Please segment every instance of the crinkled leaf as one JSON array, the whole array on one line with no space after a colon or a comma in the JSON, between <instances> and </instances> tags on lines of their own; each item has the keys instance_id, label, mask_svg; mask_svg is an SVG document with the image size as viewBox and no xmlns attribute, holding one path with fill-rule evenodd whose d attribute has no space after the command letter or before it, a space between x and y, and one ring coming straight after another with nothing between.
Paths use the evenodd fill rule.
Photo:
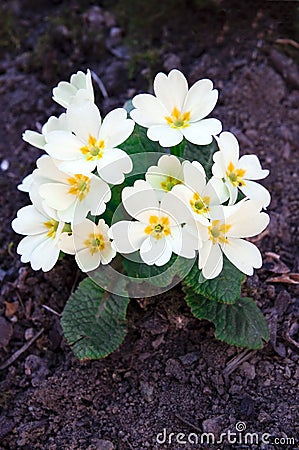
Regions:
<instances>
[{"instance_id":1,"label":"crinkled leaf","mask_svg":"<svg viewBox=\"0 0 299 450\"><path fill-rule=\"evenodd\" d=\"M185 146L183 154L181 156L185 159L189 160L191 162L195 160L201 163L205 170L208 179L213 175L211 170L213 163L213 154L218 150L218 146L215 138L212 143L208 145L202 146L193 144L187 141L185 142Z\"/></svg>"},{"instance_id":2,"label":"crinkled leaf","mask_svg":"<svg viewBox=\"0 0 299 450\"><path fill-rule=\"evenodd\" d=\"M122 297L106 292L89 278L85 278L79 285L75 292L71 295L64 309L61 321L64 334L76 357L81 360L103 358L118 348L122 342L126 334L126 311L129 301L129 297Z\"/></svg>"},{"instance_id":3,"label":"crinkled leaf","mask_svg":"<svg viewBox=\"0 0 299 450\"><path fill-rule=\"evenodd\" d=\"M194 265L192 269L186 277L184 281L184 284L192 288L194 292L214 301L229 304L235 303L239 298L241 294L241 285L245 278L245 275L234 266L228 259L224 257L223 269L219 276L210 280L203 279L201 272L198 268L197 264Z\"/></svg>"},{"instance_id":4,"label":"crinkled leaf","mask_svg":"<svg viewBox=\"0 0 299 450\"><path fill-rule=\"evenodd\" d=\"M136 124L135 123L134 131L130 136L124 143L120 145L120 148L124 150L127 154L131 155L137 153L156 152L165 153L165 148L161 147L158 142L154 142L147 137L147 129Z\"/></svg>"},{"instance_id":5,"label":"crinkled leaf","mask_svg":"<svg viewBox=\"0 0 299 450\"><path fill-rule=\"evenodd\" d=\"M173 254L171 258L168 263L160 267L153 265L148 265L142 262L138 255L134 254L136 261L134 261L124 258L122 262L128 276L137 279L141 281L147 280L146 281L154 286L164 287L169 285L172 281L175 276L179 277L181 280L185 276L188 271L188 268L191 268L194 263L194 259L187 259Z\"/></svg>"},{"instance_id":6,"label":"crinkled leaf","mask_svg":"<svg viewBox=\"0 0 299 450\"><path fill-rule=\"evenodd\" d=\"M209 300L191 290L184 288L187 293L186 297L186 301L194 316L199 319L206 319L215 325L215 337L231 345L253 349L260 349L263 345L263 341L269 341L269 332L267 323L261 311L252 299L246 297L240 298L235 304L223 304Z\"/></svg>"}]
</instances>

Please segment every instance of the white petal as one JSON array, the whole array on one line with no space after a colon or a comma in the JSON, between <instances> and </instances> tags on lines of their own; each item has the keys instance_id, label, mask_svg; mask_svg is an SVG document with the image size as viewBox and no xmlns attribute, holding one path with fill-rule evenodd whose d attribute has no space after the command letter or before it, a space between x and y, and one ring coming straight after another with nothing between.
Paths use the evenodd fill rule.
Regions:
<instances>
[{"instance_id":1,"label":"white petal","mask_svg":"<svg viewBox=\"0 0 299 450\"><path fill-rule=\"evenodd\" d=\"M187 186L188 185L183 184L179 184L175 186L174 186L172 190L171 191L172 194L176 196L181 200L184 201L185 204L189 206L190 199L192 199L194 192L195 191Z\"/></svg>"},{"instance_id":2,"label":"white petal","mask_svg":"<svg viewBox=\"0 0 299 450\"><path fill-rule=\"evenodd\" d=\"M61 210L61 211L66 209L76 200L76 196L69 193L69 186L64 184L56 183L47 183L39 186L39 193L45 200L48 205L52 208L57 210Z\"/></svg>"},{"instance_id":3,"label":"white petal","mask_svg":"<svg viewBox=\"0 0 299 450\"><path fill-rule=\"evenodd\" d=\"M229 193L225 183L221 179L214 177L212 177L207 184L202 194L202 196L206 196L210 197L210 205L214 205L221 204L227 201L229 197Z\"/></svg>"},{"instance_id":4,"label":"white petal","mask_svg":"<svg viewBox=\"0 0 299 450\"><path fill-rule=\"evenodd\" d=\"M94 270L99 267L101 260L100 256L100 252L97 252L93 254L90 252L89 248L85 248L76 253L75 259L77 263L79 268L84 272L88 272L92 270Z\"/></svg>"},{"instance_id":5,"label":"white petal","mask_svg":"<svg viewBox=\"0 0 299 450\"><path fill-rule=\"evenodd\" d=\"M202 245L198 254L198 266L199 270L203 270L202 269L206 263L207 260L211 250L212 245L213 245L211 240L208 238L208 234L207 236L207 240L202 241Z\"/></svg>"},{"instance_id":6,"label":"white petal","mask_svg":"<svg viewBox=\"0 0 299 450\"><path fill-rule=\"evenodd\" d=\"M85 89L86 89L87 86L92 86L91 79L91 75L90 70L87 70L87 74L81 71L79 71L75 74L72 75L70 79L70 83L78 89L76 90Z\"/></svg>"},{"instance_id":7,"label":"white petal","mask_svg":"<svg viewBox=\"0 0 299 450\"><path fill-rule=\"evenodd\" d=\"M42 134L45 135L49 133L50 132L60 130L68 131L67 119L66 118L66 113L62 113L58 118L54 116L51 116L45 124L43 125L42 130Z\"/></svg>"},{"instance_id":8,"label":"white petal","mask_svg":"<svg viewBox=\"0 0 299 450\"><path fill-rule=\"evenodd\" d=\"M111 190L107 184L97 177L92 177L90 184L90 191L87 196L84 200L87 205L88 205L89 209L93 215L99 215L104 212L106 208L106 204L111 198Z\"/></svg>"},{"instance_id":9,"label":"white petal","mask_svg":"<svg viewBox=\"0 0 299 450\"><path fill-rule=\"evenodd\" d=\"M171 227L171 236L167 238L171 243L172 251L176 254L185 258L190 258L188 259L194 258L196 254L196 250L201 246L201 243L193 234L189 233L186 227Z\"/></svg>"},{"instance_id":10,"label":"white petal","mask_svg":"<svg viewBox=\"0 0 299 450\"><path fill-rule=\"evenodd\" d=\"M89 211L88 206L84 203L76 199L74 199L73 203L71 203L69 207L63 210L57 212L59 219L65 222L69 222L73 224L81 222L82 220L86 218L87 214Z\"/></svg>"},{"instance_id":11,"label":"white petal","mask_svg":"<svg viewBox=\"0 0 299 450\"><path fill-rule=\"evenodd\" d=\"M48 238L37 247L35 249L31 255L31 265L33 270L37 270L41 269L46 272L52 269L56 263L59 257L60 250L52 238Z\"/></svg>"},{"instance_id":12,"label":"white petal","mask_svg":"<svg viewBox=\"0 0 299 450\"><path fill-rule=\"evenodd\" d=\"M91 78L91 74L89 69L86 74L80 71L72 75L69 82L63 81L59 83L57 87L53 89L53 100L60 104L63 107L67 108L73 100L75 98L79 96L82 98L87 99L94 101L94 96Z\"/></svg>"},{"instance_id":13,"label":"white petal","mask_svg":"<svg viewBox=\"0 0 299 450\"><path fill-rule=\"evenodd\" d=\"M73 235L65 232L61 234L59 238L58 245L59 247L64 253L74 255L75 253L75 247Z\"/></svg>"},{"instance_id":14,"label":"white petal","mask_svg":"<svg viewBox=\"0 0 299 450\"><path fill-rule=\"evenodd\" d=\"M131 118L137 123L142 126L147 128L153 125L162 124L166 123L165 117L168 116L168 112L158 99L152 95L148 94L140 94L136 96L132 99L133 106L137 109L133 109L130 113Z\"/></svg>"},{"instance_id":15,"label":"white petal","mask_svg":"<svg viewBox=\"0 0 299 450\"><path fill-rule=\"evenodd\" d=\"M45 151L51 156L59 160L73 160L78 158L81 154L80 149L86 144L69 132L60 130L57 131L53 131L46 135L46 139L47 143L45 146Z\"/></svg>"},{"instance_id":16,"label":"white petal","mask_svg":"<svg viewBox=\"0 0 299 450\"><path fill-rule=\"evenodd\" d=\"M190 89L187 95L183 110L191 112L191 120L192 122L201 120L209 114L214 108L217 102L218 96L218 90L213 90L213 84L211 80L207 79L203 79L196 82Z\"/></svg>"},{"instance_id":17,"label":"white petal","mask_svg":"<svg viewBox=\"0 0 299 450\"><path fill-rule=\"evenodd\" d=\"M22 181L22 183L17 186L18 189L23 192L29 192L32 186L33 182L33 173L25 177Z\"/></svg>"},{"instance_id":18,"label":"white petal","mask_svg":"<svg viewBox=\"0 0 299 450\"><path fill-rule=\"evenodd\" d=\"M226 170L230 162L231 162L236 166L238 162L239 156L239 144L236 137L231 133L229 132L222 132L218 138L216 138L218 146L223 155L223 158L225 169Z\"/></svg>"},{"instance_id":19,"label":"white petal","mask_svg":"<svg viewBox=\"0 0 299 450\"><path fill-rule=\"evenodd\" d=\"M37 235L24 237L19 243L17 247L17 253L22 256L21 261L25 263L29 262L31 257L31 255L35 248L41 244L45 239L47 239L45 235L43 234L39 234Z\"/></svg>"},{"instance_id":20,"label":"white petal","mask_svg":"<svg viewBox=\"0 0 299 450\"><path fill-rule=\"evenodd\" d=\"M185 200L180 198L171 191L164 195L161 201L161 207L160 205L161 215L166 214L170 220L170 226L174 226L182 224L192 220L192 215L191 217L190 211L189 204L186 204Z\"/></svg>"},{"instance_id":21,"label":"white petal","mask_svg":"<svg viewBox=\"0 0 299 450\"><path fill-rule=\"evenodd\" d=\"M130 119L127 119L127 111L123 108L117 108L109 113L104 119L98 135L98 140L104 140L105 144L105 148L111 149L118 146L126 140L131 134L134 128L134 121Z\"/></svg>"},{"instance_id":22,"label":"white petal","mask_svg":"<svg viewBox=\"0 0 299 450\"><path fill-rule=\"evenodd\" d=\"M75 243L75 247L77 251L86 247L84 243L86 239L89 234L93 234L93 235L97 233L97 226L93 221L88 219L84 219L82 222L78 223L72 225L72 229Z\"/></svg>"},{"instance_id":23,"label":"white petal","mask_svg":"<svg viewBox=\"0 0 299 450\"><path fill-rule=\"evenodd\" d=\"M58 166L57 166L55 161L59 162L47 155L44 155L37 160L37 164L38 170L34 172L34 176L35 180L38 179L43 178L43 182L48 181L52 181L65 182L69 176L69 175L59 170Z\"/></svg>"},{"instance_id":24,"label":"white petal","mask_svg":"<svg viewBox=\"0 0 299 450\"><path fill-rule=\"evenodd\" d=\"M155 189L159 191L159 199L159 201L162 197L167 191L163 189L163 183L167 182L168 175L164 174L165 175L161 175L160 171L157 167L156 172L153 167L150 167L145 176L146 181Z\"/></svg>"},{"instance_id":25,"label":"white petal","mask_svg":"<svg viewBox=\"0 0 299 450\"><path fill-rule=\"evenodd\" d=\"M141 212L150 211L154 209L159 209L159 205L154 189L145 181L141 180L137 180L132 187L125 187L122 192L122 201L125 209L131 216L135 218L139 216Z\"/></svg>"},{"instance_id":26,"label":"white petal","mask_svg":"<svg viewBox=\"0 0 299 450\"><path fill-rule=\"evenodd\" d=\"M110 245L108 245L106 244L104 249L100 252L101 263L105 265L110 263L115 256L116 256L116 252L114 248Z\"/></svg>"},{"instance_id":27,"label":"white petal","mask_svg":"<svg viewBox=\"0 0 299 450\"><path fill-rule=\"evenodd\" d=\"M205 171L201 164L199 162L195 161L194 160L191 164L189 161L184 161L183 166L185 185L193 191L193 193L197 192L197 193L201 194L206 185L206 176Z\"/></svg>"},{"instance_id":28,"label":"white petal","mask_svg":"<svg viewBox=\"0 0 299 450\"><path fill-rule=\"evenodd\" d=\"M246 170L246 172L244 178L247 179L252 180L256 180L263 179L268 176L269 172L269 170L265 169L263 170L261 166L260 162L257 156L255 155L245 155L240 158L238 165L238 167Z\"/></svg>"},{"instance_id":29,"label":"white petal","mask_svg":"<svg viewBox=\"0 0 299 450\"><path fill-rule=\"evenodd\" d=\"M75 160L71 161L67 161L59 162L58 166L61 171L68 172L71 174L78 174L91 175L91 173L96 167L96 161L87 161L84 157L79 155L79 158Z\"/></svg>"},{"instance_id":30,"label":"white petal","mask_svg":"<svg viewBox=\"0 0 299 450\"><path fill-rule=\"evenodd\" d=\"M188 90L188 84L186 79L184 75L178 70L175 69L170 72L168 76L162 73L158 73L155 78L154 83L154 90L155 94L160 101L165 107L169 114L168 115L172 113L174 106L181 112L183 107Z\"/></svg>"},{"instance_id":31,"label":"white petal","mask_svg":"<svg viewBox=\"0 0 299 450\"><path fill-rule=\"evenodd\" d=\"M47 229L43 223L49 220L49 218L41 214L33 205L29 205L22 208L18 211L17 216L12 222L12 227L15 232L20 234L29 235L33 235L43 233L45 233Z\"/></svg>"},{"instance_id":32,"label":"white petal","mask_svg":"<svg viewBox=\"0 0 299 450\"><path fill-rule=\"evenodd\" d=\"M89 93L91 100L94 101L94 94L92 82L91 72L88 68L87 71L85 82L85 87L86 89Z\"/></svg>"},{"instance_id":33,"label":"white petal","mask_svg":"<svg viewBox=\"0 0 299 450\"><path fill-rule=\"evenodd\" d=\"M224 158L224 152L220 151L218 151L214 153L213 157L214 163L212 167L212 172L214 176L220 179L224 178L226 176L226 172L227 168L226 162Z\"/></svg>"},{"instance_id":34,"label":"white petal","mask_svg":"<svg viewBox=\"0 0 299 450\"><path fill-rule=\"evenodd\" d=\"M53 100L62 106L66 108L68 107L69 101L72 96L76 94L76 88L72 85L66 81L62 81L58 83L58 86L53 89Z\"/></svg>"},{"instance_id":35,"label":"white petal","mask_svg":"<svg viewBox=\"0 0 299 450\"><path fill-rule=\"evenodd\" d=\"M197 239L203 243L202 246L203 246L205 242L205 245L207 241L210 242L209 237L208 227L206 225L202 225L201 223L197 221L196 223L196 227L194 228L193 224L189 224L189 222L186 226L186 229L195 236L196 236Z\"/></svg>"},{"instance_id":36,"label":"white petal","mask_svg":"<svg viewBox=\"0 0 299 450\"><path fill-rule=\"evenodd\" d=\"M223 266L223 257L221 249L218 244L212 244L211 246L205 245L201 250L200 248L199 253L207 251L204 257L205 261L202 270L202 275L207 279L212 279L218 276L222 270Z\"/></svg>"},{"instance_id":37,"label":"white petal","mask_svg":"<svg viewBox=\"0 0 299 450\"><path fill-rule=\"evenodd\" d=\"M163 266L165 264L169 261L172 254L172 249L170 244L167 239L163 238L158 240L150 236L145 239L142 244L140 248L140 254L141 258L146 264L151 265Z\"/></svg>"},{"instance_id":38,"label":"white petal","mask_svg":"<svg viewBox=\"0 0 299 450\"><path fill-rule=\"evenodd\" d=\"M239 270L248 275L253 275L253 268L260 268L262 264L262 258L260 252L256 246L250 242L240 239L229 239L229 243L223 246L223 251L226 256Z\"/></svg>"},{"instance_id":39,"label":"white petal","mask_svg":"<svg viewBox=\"0 0 299 450\"><path fill-rule=\"evenodd\" d=\"M180 143L183 139L183 134L178 129L172 128L168 125L164 125L156 125L152 126L148 129L147 134L148 138L154 141L159 141L159 144L163 147L169 147L174 146Z\"/></svg>"},{"instance_id":40,"label":"white petal","mask_svg":"<svg viewBox=\"0 0 299 450\"><path fill-rule=\"evenodd\" d=\"M105 151L103 156L97 163L97 170L99 175L102 179L108 183L113 184L121 184L124 180L124 174L130 173L133 167L131 157L122 150L118 148L113 148Z\"/></svg>"},{"instance_id":41,"label":"white petal","mask_svg":"<svg viewBox=\"0 0 299 450\"><path fill-rule=\"evenodd\" d=\"M253 181L246 180L245 182L245 186L241 186L240 189L244 194L244 195L250 199L258 201L265 208L269 205L271 201L271 197L269 192L265 187L260 184Z\"/></svg>"},{"instance_id":42,"label":"white petal","mask_svg":"<svg viewBox=\"0 0 299 450\"><path fill-rule=\"evenodd\" d=\"M131 253L139 249L142 243L148 236L144 231L146 225L139 222L121 221L116 223L111 226L109 231L109 235L113 240L113 246L118 252L126 254L127 253Z\"/></svg>"},{"instance_id":43,"label":"white petal","mask_svg":"<svg viewBox=\"0 0 299 450\"><path fill-rule=\"evenodd\" d=\"M226 220L231 226L227 234L228 236L236 238L245 237L251 237L257 235L263 231L267 226L269 222L269 216L265 213L260 211L261 205L253 200L249 200L241 203L240 207L236 206L235 212L229 216Z\"/></svg>"},{"instance_id":44,"label":"white petal","mask_svg":"<svg viewBox=\"0 0 299 450\"><path fill-rule=\"evenodd\" d=\"M222 123L217 119L212 118L210 119L204 119L198 122L192 123L186 128L182 128L182 132L185 138L189 141L194 144L201 145L209 145L212 141L214 136L220 133L222 129Z\"/></svg>"},{"instance_id":45,"label":"white petal","mask_svg":"<svg viewBox=\"0 0 299 450\"><path fill-rule=\"evenodd\" d=\"M173 155L163 155L159 160L157 166L150 166L145 175L146 181L150 184L157 189L164 189L161 187L161 183L165 182L169 176L181 181L183 180L183 175L182 166L179 159Z\"/></svg>"},{"instance_id":46,"label":"white petal","mask_svg":"<svg viewBox=\"0 0 299 450\"><path fill-rule=\"evenodd\" d=\"M159 159L158 164L158 168L162 170L163 172L164 173L169 174L174 177L179 179L182 175L182 165L180 161L176 156L172 155L164 155Z\"/></svg>"},{"instance_id":47,"label":"white petal","mask_svg":"<svg viewBox=\"0 0 299 450\"><path fill-rule=\"evenodd\" d=\"M229 205L234 205L237 199L238 195L238 188L231 183L230 181L226 181L225 183L229 193Z\"/></svg>"},{"instance_id":48,"label":"white petal","mask_svg":"<svg viewBox=\"0 0 299 450\"><path fill-rule=\"evenodd\" d=\"M42 134L34 131L28 130L26 130L23 134L22 136L23 140L27 142L33 146L38 148L40 149L44 149L46 143L45 138Z\"/></svg>"},{"instance_id":49,"label":"white petal","mask_svg":"<svg viewBox=\"0 0 299 450\"><path fill-rule=\"evenodd\" d=\"M70 105L67 111L67 119L69 127L80 139L87 143L89 136L98 137L99 130L101 123L101 118L100 113L96 105L91 101L85 101L81 102L75 102Z\"/></svg>"}]
</instances>

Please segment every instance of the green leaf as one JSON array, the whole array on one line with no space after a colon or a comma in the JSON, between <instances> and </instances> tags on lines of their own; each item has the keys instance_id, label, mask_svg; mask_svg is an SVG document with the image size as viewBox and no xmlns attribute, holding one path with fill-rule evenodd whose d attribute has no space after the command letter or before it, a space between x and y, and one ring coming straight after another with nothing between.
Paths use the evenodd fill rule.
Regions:
<instances>
[{"instance_id":1,"label":"green leaf","mask_svg":"<svg viewBox=\"0 0 299 450\"><path fill-rule=\"evenodd\" d=\"M130 136L124 143L120 145L120 148L124 150L127 154L131 155L137 153L156 152L165 153L165 148L161 147L158 142L154 142L147 137L147 129L136 124L133 132Z\"/></svg>"},{"instance_id":2,"label":"green leaf","mask_svg":"<svg viewBox=\"0 0 299 450\"><path fill-rule=\"evenodd\" d=\"M181 158L183 158L186 146L186 142L184 138L183 141L179 144L175 146L172 146L170 149L171 154Z\"/></svg>"},{"instance_id":3,"label":"green leaf","mask_svg":"<svg viewBox=\"0 0 299 450\"><path fill-rule=\"evenodd\" d=\"M136 279L140 279L141 282L146 280L150 284L154 286L164 287L170 284L175 276L177 276L181 279L183 279L188 271L194 263L194 259L187 259L173 254L168 263L160 267L143 263L138 254L134 254L135 261L124 258L122 262L128 276Z\"/></svg>"},{"instance_id":4,"label":"green leaf","mask_svg":"<svg viewBox=\"0 0 299 450\"><path fill-rule=\"evenodd\" d=\"M129 302L129 298L119 296L106 292L89 278L85 278L79 285L75 292L71 295L64 309L61 321L62 328L67 341L72 348L76 357L81 360L103 358L118 348L122 342L126 334L126 310Z\"/></svg>"},{"instance_id":5,"label":"green leaf","mask_svg":"<svg viewBox=\"0 0 299 450\"><path fill-rule=\"evenodd\" d=\"M203 296L213 301L230 304L235 303L239 298L241 294L241 285L245 278L245 275L240 271L224 256L223 269L219 276L210 280L203 279L201 272L198 268L197 264L194 265L192 269L186 277L184 281L184 284L192 288L194 292Z\"/></svg>"},{"instance_id":6,"label":"green leaf","mask_svg":"<svg viewBox=\"0 0 299 450\"><path fill-rule=\"evenodd\" d=\"M193 144L187 141L185 147L183 155L180 155L185 159L190 160L191 162L195 160L201 163L205 170L208 179L213 175L211 170L213 163L213 154L218 150L218 146L215 138L212 143L208 145L202 146Z\"/></svg>"},{"instance_id":7,"label":"green leaf","mask_svg":"<svg viewBox=\"0 0 299 450\"><path fill-rule=\"evenodd\" d=\"M235 303L230 305L213 302L195 293L189 288L186 297L186 301L194 316L199 319L206 319L215 325L215 337L231 345L253 349L260 349L263 345L263 341L269 341L269 332L267 323L261 311L252 299L245 297L241 298Z\"/></svg>"}]
</instances>

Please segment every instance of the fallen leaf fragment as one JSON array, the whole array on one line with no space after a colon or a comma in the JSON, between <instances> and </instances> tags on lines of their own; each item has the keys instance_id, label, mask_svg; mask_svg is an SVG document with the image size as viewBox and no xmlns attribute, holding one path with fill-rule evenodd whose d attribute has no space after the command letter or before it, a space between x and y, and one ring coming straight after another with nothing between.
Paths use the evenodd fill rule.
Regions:
<instances>
[{"instance_id":1,"label":"fallen leaf fragment","mask_svg":"<svg viewBox=\"0 0 299 450\"><path fill-rule=\"evenodd\" d=\"M280 255L277 254L273 252L266 252L265 255L264 263L263 264L263 268L271 272L281 274L289 273L290 271L289 267L284 263L280 260Z\"/></svg>"},{"instance_id":2,"label":"fallen leaf fragment","mask_svg":"<svg viewBox=\"0 0 299 450\"><path fill-rule=\"evenodd\" d=\"M297 273L286 273L288 274L283 274L280 276L269 278L266 281L266 282L271 283L283 283L292 284L296 285L299 284L299 274Z\"/></svg>"}]
</instances>

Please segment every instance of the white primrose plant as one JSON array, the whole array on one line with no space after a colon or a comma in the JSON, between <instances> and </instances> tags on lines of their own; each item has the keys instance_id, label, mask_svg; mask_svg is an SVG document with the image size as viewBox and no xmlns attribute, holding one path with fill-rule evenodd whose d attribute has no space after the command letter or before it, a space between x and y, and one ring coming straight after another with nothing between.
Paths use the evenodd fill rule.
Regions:
<instances>
[{"instance_id":1,"label":"white primrose plant","mask_svg":"<svg viewBox=\"0 0 299 450\"><path fill-rule=\"evenodd\" d=\"M154 94L137 94L127 106L110 111L103 119L94 99L90 70L72 75L69 82L63 81L53 90L53 99L66 110L58 117L51 116L40 132L26 130L22 139L46 153L37 160L37 167L17 188L29 194L31 204L20 209L12 223L13 230L25 236L16 247L23 263L29 262L34 270L50 271L63 253L73 255L80 270L88 274L68 301L62 315L62 328L78 359L101 358L110 353L120 345L126 334L125 316L129 297L156 295L158 278L160 292L164 292L181 281L186 301L194 315L214 322L216 337L236 346L260 349L269 336L266 321L253 299L241 296L241 285L245 277L262 266L261 252L248 238L258 235L267 227L270 218L264 210L270 204L270 193L256 181L265 178L269 171L262 168L257 155L239 155L238 139L231 133L223 130L219 119L207 117L216 105L218 93L210 79L199 80L189 89L185 75L174 69L167 75L158 72L153 85ZM106 276L105 291L99 281L99 274Z\"/></svg>"}]
</instances>

